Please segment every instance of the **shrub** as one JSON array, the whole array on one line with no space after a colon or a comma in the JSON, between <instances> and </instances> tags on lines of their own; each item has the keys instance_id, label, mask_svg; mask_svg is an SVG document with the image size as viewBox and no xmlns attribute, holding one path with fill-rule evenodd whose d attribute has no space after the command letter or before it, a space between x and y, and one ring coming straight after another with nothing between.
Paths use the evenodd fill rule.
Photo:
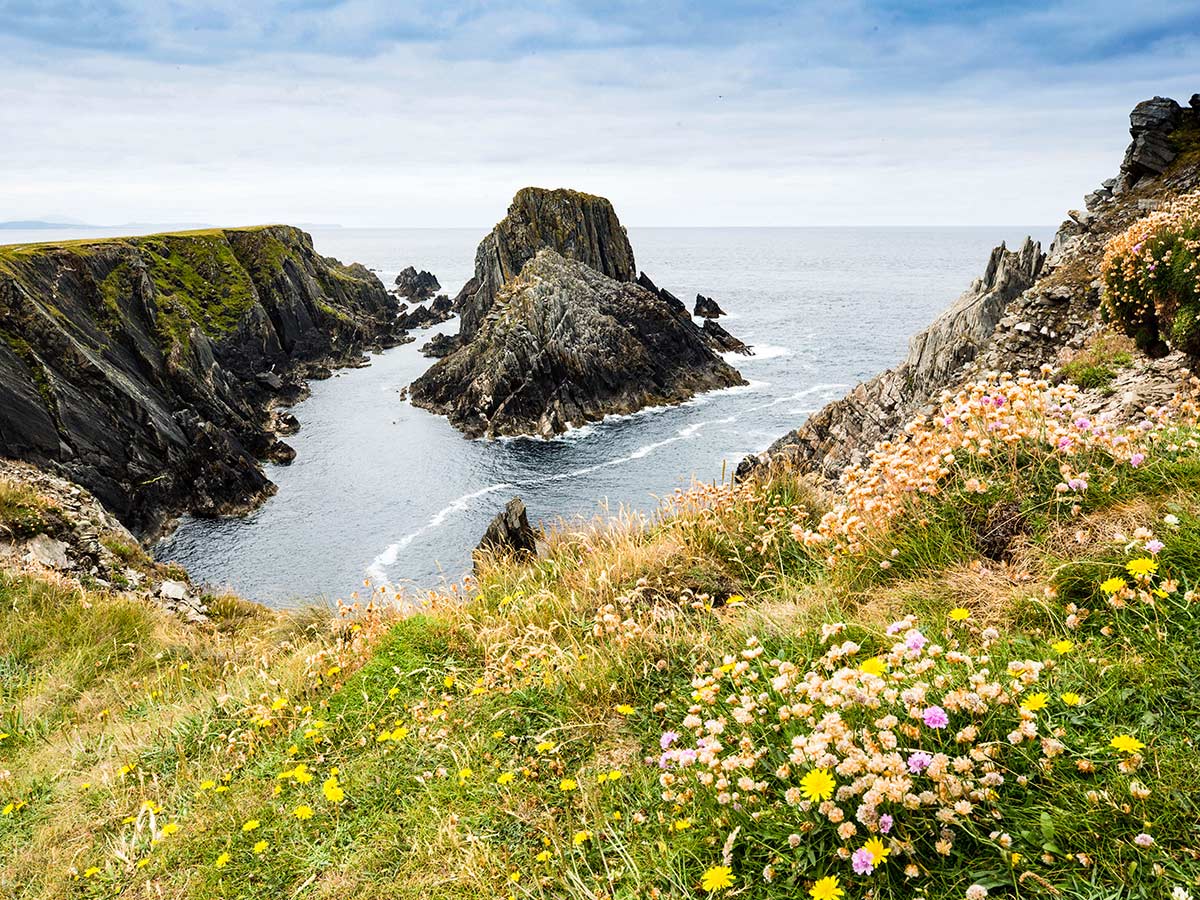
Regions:
<instances>
[{"instance_id":1,"label":"shrub","mask_svg":"<svg viewBox=\"0 0 1200 900\"><path fill-rule=\"evenodd\" d=\"M1182 196L1163 208L1137 221L1107 243L1101 267L1105 313L1146 351L1160 354L1167 348L1183 351L1196 357L1200 353L1200 190Z\"/></svg>"}]
</instances>

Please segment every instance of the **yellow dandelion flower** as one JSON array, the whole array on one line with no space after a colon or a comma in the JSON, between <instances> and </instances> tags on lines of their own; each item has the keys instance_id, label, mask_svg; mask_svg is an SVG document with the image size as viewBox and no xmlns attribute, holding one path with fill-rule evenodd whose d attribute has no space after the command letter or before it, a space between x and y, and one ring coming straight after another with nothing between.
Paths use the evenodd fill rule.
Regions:
<instances>
[{"instance_id":1,"label":"yellow dandelion flower","mask_svg":"<svg viewBox=\"0 0 1200 900\"><path fill-rule=\"evenodd\" d=\"M509 881L514 884L519 882L521 879L521 872L514 870L509 875Z\"/></svg>"},{"instance_id":2,"label":"yellow dandelion flower","mask_svg":"<svg viewBox=\"0 0 1200 900\"><path fill-rule=\"evenodd\" d=\"M260 855L266 851L269 845L266 840L258 840L252 848L252 852L256 855Z\"/></svg>"},{"instance_id":3,"label":"yellow dandelion flower","mask_svg":"<svg viewBox=\"0 0 1200 900\"><path fill-rule=\"evenodd\" d=\"M227 852L223 852L219 854L214 863L215 867L219 869L224 867L231 861L231 855Z\"/></svg>"},{"instance_id":4,"label":"yellow dandelion flower","mask_svg":"<svg viewBox=\"0 0 1200 900\"><path fill-rule=\"evenodd\" d=\"M675 831L685 831L692 827L693 822L689 817L684 819L676 819L672 824L672 829Z\"/></svg>"},{"instance_id":5,"label":"yellow dandelion flower","mask_svg":"<svg viewBox=\"0 0 1200 900\"><path fill-rule=\"evenodd\" d=\"M172 822L165 825L162 829L161 834L163 837L167 837L178 832L180 827L176 822Z\"/></svg>"},{"instance_id":6,"label":"yellow dandelion flower","mask_svg":"<svg viewBox=\"0 0 1200 900\"><path fill-rule=\"evenodd\" d=\"M1102 583L1100 587L1101 591L1110 595L1115 594L1127 587L1126 581L1120 577L1111 577Z\"/></svg>"},{"instance_id":7,"label":"yellow dandelion flower","mask_svg":"<svg viewBox=\"0 0 1200 900\"><path fill-rule=\"evenodd\" d=\"M473 770L467 766L459 771L458 776L458 780L460 785L464 784L473 777Z\"/></svg>"},{"instance_id":8,"label":"yellow dandelion flower","mask_svg":"<svg viewBox=\"0 0 1200 900\"><path fill-rule=\"evenodd\" d=\"M244 833L253 831L259 828L261 824L259 820L255 819L251 819L243 824L242 829Z\"/></svg>"},{"instance_id":9,"label":"yellow dandelion flower","mask_svg":"<svg viewBox=\"0 0 1200 900\"><path fill-rule=\"evenodd\" d=\"M341 802L345 796L344 791L338 782L336 775L332 775L323 783L322 790L327 801L334 803Z\"/></svg>"},{"instance_id":10,"label":"yellow dandelion flower","mask_svg":"<svg viewBox=\"0 0 1200 900\"><path fill-rule=\"evenodd\" d=\"M1054 651L1061 655L1065 655L1074 651L1076 645L1070 640L1065 639L1054 642L1051 646Z\"/></svg>"},{"instance_id":11,"label":"yellow dandelion flower","mask_svg":"<svg viewBox=\"0 0 1200 900\"><path fill-rule=\"evenodd\" d=\"M844 891L840 887L838 876L832 875L820 879L815 882L809 893L812 900L837 900L844 895Z\"/></svg>"},{"instance_id":12,"label":"yellow dandelion flower","mask_svg":"<svg viewBox=\"0 0 1200 900\"><path fill-rule=\"evenodd\" d=\"M634 714L635 710L633 706L626 704L621 704L616 707L616 712L623 716L629 716Z\"/></svg>"},{"instance_id":13,"label":"yellow dandelion flower","mask_svg":"<svg viewBox=\"0 0 1200 900\"><path fill-rule=\"evenodd\" d=\"M1147 557L1142 557L1129 561L1126 565L1126 569L1129 574L1135 578L1147 576L1153 574L1157 571L1158 565L1154 559Z\"/></svg>"},{"instance_id":14,"label":"yellow dandelion flower","mask_svg":"<svg viewBox=\"0 0 1200 900\"><path fill-rule=\"evenodd\" d=\"M577 782L573 779L569 778L565 778L560 781L559 788L563 793L574 791L577 787Z\"/></svg>"},{"instance_id":15,"label":"yellow dandelion flower","mask_svg":"<svg viewBox=\"0 0 1200 900\"><path fill-rule=\"evenodd\" d=\"M312 808L306 805L297 806L293 811L293 815L298 819L303 820L309 820L314 816L314 812Z\"/></svg>"},{"instance_id":16,"label":"yellow dandelion flower","mask_svg":"<svg viewBox=\"0 0 1200 900\"><path fill-rule=\"evenodd\" d=\"M284 709L287 705L287 698L280 696L275 699L271 705L271 709L274 711L278 711Z\"/></svg>"},{"instance_id":17,"label":"yellow dandelion flower","mask_svg":"<svg viewBox=\"0 0 1200 900\"><path fill-rule=\"evenodd\" d=\"M1039 692L1028 696L1021 703L1021 708L1026 710L1035 712L1043 709L1047 706L1049 698L1047 694Z\"/></svg>"},{"instance_id":18,"label":"yellow dandelion flower","mask_svg":"<svg viewBox=\"0 0 1200 900\"><path fill-rule=\"evenodd\" d=\"M890 853L890 849L886 847L879 837L871 837L862 847L872 855L873 865L878 866L884 861Z\"/></svg>"},{"instance_id":19,"label":"yellow dandelion flower","mask_svg":"<svg viewBox=\"0 0 1200 900\"><path fill-rule=\"evenodd\" d=\"M1121 753L1130 754L1134 754L1143 749L1145 745L1142 742L1130 735L1124 734L1114 737L1110 742L1110 746L1114 749Z\"/></svg>"},{"instance_id":20,"label":"yellow dandelion flower","mask_svg":"<svg viewBox=\"0 0 1200 900\"><path fill-rule=\"evenodd\" d=\"M548 741L541 741L535 747L535 752L540 753L538 754L549 752L553 750L555 746L554 742Z\"/></svg>"},{"instance_id":21,"label":"yellow dandelion flower","mask_svg":"<svg viewBox=\"0 0 1200 900\"><path fill-rule=\"evenodd\" d=\"M735 606L745 604L745 597L739 594L734 594L729 597L726 602L726 606Z\"/></svg>"},{"instance_id":22,"label":"yellow dandelion flower","mask_svg":"<svg viewBox=\"0 0 1200 900\"><path fill-rule=\"evenodd\" d=\"M811 802L817 802L827 800L831 798L836 787L836 781L827 769L815 769L807 773L802 779L800 785L803 796Z\"/></svg>"},{"instance_id":23,"label":"yellow dandelion flower","mask_svg":"<svg viewBox=\"0 0 1200 900\"><path fill-rule=\"evenodd\" d=\"M865 674L873 676L882 676L885 672L887 667L885 662L879 656L874 656L863 661L859 666L859 671Z\"/></svg>"},{"instance_id":24,"label":"yellow dandelion flower","mask_svg":"<svg viewBox=\"0 0 1200 900\"><path fill-rule=\"evenodd\" d=\"M951 610L948 615L950 619L956 622L962 622L967 620L970 616L970 611L965 608L959 607Z\"/></svg>"},{"instance_id":25,"label":"yellow dandelion flower","mask_svg":"<svg viewBox=\"0 0 1200 900\"><path fill-rule=\"evenodd\" d=\"M100 873L101 869L97 866L93 866L86 869L82 875L86 878L90 878Z\"/></svg>"},{"instance_id":26,"label":"yellow dandelion flower","mask_svg":"<svg viewBox=\"0 0 1200 900\"><path fill-rule=\"evenodd\" d=\"M200 791L214 790L217 785L215 781L210 779L202 781L199 786Z\"/></svg>"},{"instance_id":27,"label":"yellow dandelion flower","mask_svg":"<svg viewBox=\"0 0 1200 900\"><path fill-rule=\"evenodd\" d=\"M613 769L607 773L607 777L610 782L618 780L623 777L623 772L618 769Z\"/></svg>"},{"instance_id":28,"label":"yellow dandelion flower","mask_svg":"<svg viewBox=\"0 0 1200 900\"><path fill-rule=\"evenodd\" d=\"M495 782L500 785L507 785L514 781L516 775L510 771L499 774Z\"/></svg>"},{"instance_id":29,"label":"yellow dandelion flower","mask_svg":"<svg viewBox=\"0 0 1200 900\"><path fill-rule=\"evenodd\" d=\"M701 879L701 888L710 893L729 888L733 885L732 870L726 866L712 866L704 872Z\"/></svg>"},{"instance_id":30,"label":"yellow dandelion flower","mask_svg":"<svg viewBox=\"0 0 1200 900\"><path fill-rule=\"evenodd\" d=\"M574 846L580 846L591 839L592 833L588 830L580 830L573 835L572 842Z\"/></svg>"},{"instance_id":31,"label":"yellow dandelion flower","mask_svg":"<svg viewBox=\"0 0 1200 900\"><path fill-rule=\"evenodd\" d=\"M539 862L547 862L553 857L553 853L549 850L543 850L536 855L535 859Z\"/></svg>"}]
</instances>

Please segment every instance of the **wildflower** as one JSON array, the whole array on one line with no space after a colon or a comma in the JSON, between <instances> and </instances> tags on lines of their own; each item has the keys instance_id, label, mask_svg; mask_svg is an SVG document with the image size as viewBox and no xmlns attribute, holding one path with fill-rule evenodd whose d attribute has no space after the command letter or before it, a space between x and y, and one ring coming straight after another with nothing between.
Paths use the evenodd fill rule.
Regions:
<instances>
[{"instance_id":1,"label":"wildflower","mask_svg":"<svg viewBox=\"0 0 1200 900\"><path fill-rule=\"evenodd\" d=\"M161 835L163 837L167 837L178 832L179 830L179 825L174 822L169 822L162 828Z\"/></svg>"},{"instance_id":2,"label":"wildflower","mask_svg":"<svg viewBox=\"0 0 1200 900\"><path fill-rule=\"evenodd\" d=\"M925 725L932 728L939 729L946 727L949 722L948 716L943 708L939 706L930 706L925 709L922 716Z\"/></svg>"},{"instance_id":3,"label":"wildflower","mask_svg":"<svg viewBox=\"0 0 1200 900\"><path fill-rule=\"evenodd\" d=\"M812 900L837 900L844 895L844 891L839 887L839 880L837 876L827 876L815 882L809 893Z\"/></svg>"},{"instance_id":4,"label":"wildflower","mask_svg":"<svg viewBox=\"0 0 1200 900\"><path fill-rule=\"evenodd\" d=\"M629 716L635 714L635 709L631 705L625 704L621 704L616 707L616 712L623 716Z\"/></svg>"},{"instance_id":5,"label":"wildflower","mask_svg":"<svg viewBox=\"0 0 1200 900\"><path fill-rule=\"evenodd\" d=\"M880 832L884 834L888 834L893 826L894 820L892 816L888 814L884 814L880 816L878 824Z\"/></svg>"},{"instance_id":6,"label":"wildflower","mask_svg":"<svg viewBox=\"0 0 1200 900\"><path fill-rule=\"evenodd\" d=\"M1134 754L1143 749L1145 745L1140 741L1130 735L1124 734L1114 737L1110 742L1110 746L1114 749L1121 753L1128 754Z\"/></svg>"},{"instance_id":7,"label":"wildflower","mask_svg":"<svg viewBox=\"0 0 1200 900\"><path fill-rule=\"evenodd\" d=\"M949 618L954 621L959 622L966 621L970 616L969 610L960 607L951 610L949 613Z\"/></svg>"},{"instance_id":8,"label":"wildflower","mask_svg":"<svg viewBox=\"0 0 1200 900\"><path fill-rule=\"evenodd\" d=\"M559 788L561 792L567 793L573 791L577 788L577 782L573 779L569 778L565 778L560 781Z\"/></svg>"},{"instance_id":9,"label":"wildflower","mask_svg":"<svg viewBox=\"0 0 1200 900\"><path fill-rule=\"evenodd\" d=\"M1061 696L1062 702L1068 706L1078 706L1081 702L1081 697L1077 693L1071 692L1064 692Z\"/></svg>"},{"instance_id":10,"label":"wildflower","mask_svg":"<svg viewBox=\"0 0 1200 900\"><path fill-rule=\"evenodd\" d=\"M856 851L852 854L851 860L853 871L859 875L865 875L873 872L875 865L873 856L869 850L863 848Z\"/></svg>"},{"instance_id":11,"label":"wildflower","mask_svg":"<svg viewBox=\"0 0 1200 900\"><path fill-rule=\"evenodd\" d=\"M97 866L93 866L86 869L83 874L85 878L90 878L100 873L101 869Z\"/></svg>"},{"instance_id":12,"label":"wildflower","mask_svg":"<svg viewBox=\"0 0 1200 900\"><path fill-rule=\"evenodd\" d=\"M691 818L677 819L672 822L672 830L677 831L683 831L691 828L693 823Z\"/></svg>"},{"instance_id":13,"label":"wildflower","mask_svg":"<svg viewBox=\"0 0 1200 900\"><path fill-rule=\"evenodd\" d=\"M294 809L293 814L297 819L304 820L308 820L312 818L314 814L312 808L306 805L301 805Z\"/></svg>"},{"instance_id":14,"label":"wildflower","mask_svg":"<svg viewBox=\"0 0 1200 900\"><path fill-rule=\"evenodd\" d=\"M1136 845L1143 848L1149 848L1153 846L1155 842L1152 836L1143 832L1135 836L1133 840Z\"/></svg>"},{"instance_id":15,"label":"wildflower","mask_svg":"<svg viewBox=\"0 0 1200 900\"><path fill-rule=\"evenodd\" d=\"M865 660L859 665L859 670L865 674L875 676L882 676L886 670L886 663L876 655Z\"/></svg>"},{"instance_id":16,"label":"wildflower","mask_svg":"<svg viewBox=\"0 0 1200 900\"><path fill-rule=\"evenodd\" d=\"M224 868L232 858L228 852L222 852L217 857L214 863L215 868Z\"/></svg>"},{"instance_id":17,"label":"wildflower","mask_svg":"<svg viewBox=\"0 0 1200 900\"><path fill-rule=\"evenodd\" d=\"M541 741L535 747L535 752L541 754L554 750L555 744L550 741Z\"/></svg>"},{"instance_id":18,"label":"wildflower","mask_svg":"<svg viewBox=\"0 0 1200 900\"><path fill-rule=\"evenodd\" d=\"M925 770L932 762L932 756L924 751L917 751L910 755L907 761L907 768L911 774L919 774Z\"/></svg>"},{"instance_id":19,"label":"wildflower","mask_svg":"<svg viewBox=\"0 0 1200 900\"><path fill-rule=\"evenodd\" d=\"M344 791L339 784L336 775L332 775L323 783L322 790L327 801L334 803L341 802L345 796Z\"/></svg>"},{"instance_id":20,"label":"wildflower","mask_svg":"<svg viewBox=\"0 0 1200 900\"><path fill-rule=\"evenodd\" d=\"M1157 571L1158 565L1156 561L1148 557L1141 557L1130 561L1126 565L1126 569L1134 578L1147 576L1153 574Z\"/></svg>"},{"instance_id":21,"label":"wildflower","mask_svg":"<svg viewBox=\"0 0 1200 900\"><path fill-rule=\"evenodd\" d=\"M678 733L673 731L665 731L660 739L660 746L662 750L666 751L679 737Z\"/></svg>"},{"instance_id":22,"label":"wildflower","mask_svg":"<svg viewBox=\"0 0 1200 900\"><path fill-rule=\"evenodd\" d=\"M862 849L870 853L872 857L873 865L878 866L886 859L890 851L878 837L872 837L866 841Z\"/></svg>"},{"instance_id":23,"label":"wildflower","mask_svg":"<svg viewBox=\"0 0 1200 900\"><path fill-rule=\"evenodd\" d=\"M1035 693L1027 697L1021 704L1021 708L1029 711L1034 712L1044 709L1048 702L1049 698L1046 693Z\"/></svg>"},{"instance_id":24,"label":"wildflower","mask_svg":"<svg viewBox=\"0 0 1200 900\"><path fill-rule=\"evenodd\" d=\"M515 774L510 771L499 774L495 782L500 785L506 785L510 783L515 779Z\"/></svg>"},{"instance_id":25,"label":"wildflower","mask_svg":"<svg viewBox=\"0 0 1200 900\"><path fill-rule=\"evenodd\" d=\"M241 830L245 833L251 832L259 828L261 824L259 820L255 819L251 819L244 823Z\"/></svg>"},{"instance_id":26,"label":"wildflower","mask_svg":"<svg viewBox=\"0 0 1200 900\"><path fill-rule=\"evenodd\" d=\"M579 830L573 835L572 842L574 846L580 846L589 840L592 836L590 830Z\"/></svg>"},{"instance_id":27,"label":"wildflower","mask_svg":"<svg viewBox=\"0 0 1200 900\"><path fill-rule=\"evenodd\" d=\"M539 862L547 862L553 857L553 853L549 850L543 850L536 855L535 859Z\"/></svg>"},{"instance_id":28,"label":"wildflower","mask_svg":"<svg viewBox=\"0 0 1200 900\"><path fill-rule=\"evenodd\" d=\"M726 866L712 866L704 872L701 879L701 888L710 893L729 888L734 884L730 868Z\"/></svg>"},{"instance_id":29,"label":"wildflower","mask_svg":"<svg viewBox=\"0 0 1200 900\"><path fill-rule=\"evenodd\" d=\"M968 887L965 893L965 900L984 900L988 895L988 891L986 887L980 884L976 883Z\"/></svg>"},{"instance_id":30,"label":"wildflower","mask_svg":"<svg viewBox=\"0 0 1200 900\"><path fill-rule=\"evenodd\" d=\"M1146 542L1145 547L1146 551L1154 555L1158 554L1166 546L1163 542L1156 539L1152 539Z\"/></svg>"},{"instance_id":31,"label":"wildflower","mask_svg":"<svg viewBox=\"0 0 1200 900\"><path fill-rule=\"evenodd\" d=\"M1145 454L1139 452L1133 454L1130 459L1131 466L1135 468L1139 467L1145 460Z\"/></svg>"},{"instance_id":32,"label":"wildflower","mask_svg":"<svg viewBox=\"0 0 1200 900\"><path fill-rule=\"evenodd\" d=\"M1112 577L1103 582L1100 587L1102 592L1110 595L1115 594L1127 587L1127 584L1123 578L1117 577Z\"/></svg>"},{"instance_id":33,"label":"wildflower","mask_svg":"<svg viewBox=\"0 0 1200 900\"><path fill-rule=\"evenodd\" d=\"M1170 900L1193 900L1191 895L1182 885L1176 885L1172 891Z\"/></svg>"},{"instance_id":34,"label":"wildflower","mask_svg":"<svg viewBox=\"0 0 1200 900\"><path fill-rule=\"evenodd\" d=\"M1063 655L1071 653L1076 648L1073 642L1065 639L1054 642L1051 646L1058 654Z\"/></svg>"},{"instance_id":35,"label":"wildflower","mask_svg":"<svg viewBox=\"0 0 1200 900\"><path fill-rule=\"evenodd\" d=\"M252 852L256 855L260 855L266 851L269 845L266 840L260 840L253 845Z\"/></svg>"},{"instance_id":36,"label":"wildflower","mask_svg":"<svg viewBox=\"0 0 1200 900\"><path fill-rule=\"evenodd\" d=\"M744 596L736 594L729 597L726 602L726 606L735 606L744 604L745 600Z\"/></svg>"},{"instance_id":37,"label":"wildflower","mask_svg":"<svg viewBox=\"0 0 1200 900\"><path fill-rule=\"evenodd\" d=\"M836 781L827 769L816 769L807 773L802 779L800 785L804 797L811 802L817 802L830 799L836 786Z\"/></svg>"}]
</instances>

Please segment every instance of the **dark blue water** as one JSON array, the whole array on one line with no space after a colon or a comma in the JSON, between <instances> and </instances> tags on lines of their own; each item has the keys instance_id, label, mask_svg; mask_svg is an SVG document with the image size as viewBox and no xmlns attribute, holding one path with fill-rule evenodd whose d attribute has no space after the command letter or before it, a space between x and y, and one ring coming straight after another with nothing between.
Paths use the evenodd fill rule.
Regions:
<instances>
[{"instance_id":1,"label":"dark blue water","mask_svg":"<svg viewBox=\"0 0 1200 900\"><path fill-rule=\"evenodd\" d=\"M445 421L401 400L398 392L431 364L416 348L439 329L418 333L418 342L374 356L372 366L313 384L312 396L294 408L303 429L289 440L299 455L290 467L267 467L280 491L261 508L243 520L187 520L157 548L159 557L184 563L196 578L270 604L287 606L318 598L346 597L366 579L423 588L458 578L469 568L470 552L495 512L514 494L523 497L534 519L546 521L615 514L621 506L648 511L675 488L726 477L744 454L760 450L858 381L902 359L909 335L923 327L981 273L991 248L1002 239L1019 242L1027 232L1046 242L1049 228L802 228L794 229L630 229L639 268L690 303L697 291L715 297L730 315L721 323L759 351L755 358L730 357L750 385L705 395L679 407L655 409L589 426L552 441L521 439L490 442L466 440ZM407 263L433 271L453 294L470 274L478 230L336 230L314 231L319 252L375 267L388 284Z\"/></svg>"}]
</instances>

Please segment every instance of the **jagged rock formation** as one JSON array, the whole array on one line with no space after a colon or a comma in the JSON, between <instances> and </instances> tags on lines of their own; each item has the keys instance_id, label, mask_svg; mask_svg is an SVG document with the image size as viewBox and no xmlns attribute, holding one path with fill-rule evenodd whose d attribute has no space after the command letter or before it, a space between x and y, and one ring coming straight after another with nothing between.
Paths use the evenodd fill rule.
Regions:
<instances>
[{"instance_id":1,"label":"jagged rock formation","mask_svg":"<svg viewBox=\"0 0 1200 900\"><path fill-rule=\"evenodd\" d=\"M428 358L441 359L453 352L461 345L458 335L448 335L441 333L437 333L427 342L419 348L419 352Z\"/></svg>"},{"instance_id":2,"label":"jagged rock formation","mask_svg":"<svg viewBox=\"0 0 1200 900\"><path fill-rule=\"evenodd\" d=\"M691 319L639 284L608 278L585 264L544 248L495 296L492 309L472 340L438 363L411 386L413 404L447 415L453 424L470 436L537 434L548 436L611 413L629 413L649 405L678 402L702 391L744 383L739 374L711 350Z\"/></svg>"},{"instance_id":3,"label":"jagged rock formation","mask_svg":"<svg viewBox=\"0 0 1200 900\"><path fill-rule=\"evenodd\" d=\"M536 554L536 535L528 520L526 507L520 497L514 497L506 505L492 520L476 550L493 553L506 553L524 555Z\"/></svg>"},{"instance_id":4,"label":"jagged rock formation","mask_svg":"<svg viewBox=\"0 0 1200 900\"><path fill-rule=\"evenodd\" d=\"M416 305L410 312L406 304L401 306L395 325L402 330L423 329L445 322L453 316L452 302L447 295L443 294L438 296L427 306Z\"/></svg>"},{"instance_id":5,"label":"jagged rock formation","mask_svg":"<svg viewBox=\"0 0 1200 900\"><path fill-rule=\"evenodd\" d=\"M752 349L739 339L730 334L726 329L711 318L706 318L702 328L702 332L711 346L722 352L731 352L749 356L754 354Z\"/></svg>"},{"instance_id":6,"label":"jagged rock formation","mask_svg":"<svg viewBox=\"0 0 1200 900\"><path fill-rule=\"evenodd\" d=\"M286 225L0 248L0 455L36 462L87 487L130 528L143 535L152 534L176 513L221 514L246 510L274 490L257 461L275 449L277 438L267 427L270 406L302 397L304 376L359 359L364 348L395 344L395 301L367 269L319 256L306 233ZM277 448L272 455L283 459L291 448Z\"/></svg>"},{"instance_id":7,"label":"jagged rock formation","mask_svg":"<svg viewBox=\"0 0 1200 900\"><path fill-rule=\"evenodd\" d=\"M701 391L743 383L739 374L713 353L711 337L695 326L683 303L642 274L636 283L632 248L608 200L574 191L525 188L517 194L505 219L481 242L476 255L476 272L454 302L462 318L457 348L411 385L412 403L448 416L451 423L472 437L536 433L546 437L611 413L628 413L648 405L679 402Z\"/></svg>"},{"instance_id":8,"label":"jagged rock formation","mask_svg":"<svg viewBox=\"0 0 1200 900\"><path fill-rule=\"evenodd\" d=\"M932 404L942 392L985 370L1018 371L1063 361L1099 329L1099 266L1106 241L1163 200L1200 185L1200 95L1194 95L1188 110L1160 97L1137 105L1131 115L1131 142L1118 176L1085 197L1085 211L1071 210L1045 256L1030 240L1014 253L1001 245L991 255L984 275L925 331L911 339L908 357L903 363L854 388L847 396L830 404L762 453L745 458L737 469L740 478L767 464L794 465L833 480L847 465L861 460L876 442L894 437L904 422ZM1151 380L1161 380L1157 367L1146 366Z\"/></svg>"},{"instance_id":9,"label":"jagged rock formation","mask_svg":"<svg viewBox=\"0 0 1200 900\"><path fill-rule=\"evenodd\" d=\"M714 319L726 314L719 305L713 298L704 296L698 293L696 297L693 313L695 316L707 319Z\"/></svg>"},{"instance_id":10,"label":"jagged rock formation","mask_svg":"<svg viewBox=\"0 0 1200 900\"><path fill-rule=\"evenodd\" d=\"M398 297L419 303L424 301L433 296L435 292L441 289L440 281L430 272L423 270L419 272L412 266L408 266L399 274L395 280L396 287L394 292Z\"/></svg>"},{"instance_id":11,"label":"jagged rock formation","mask_svg":"<svg viewBox=\"0 0 1200 900\"><path fill-rule=\"evenodd\" d=\"M540 249L551 248L566 258L576 260L617 281L634 281L636 271L632 248L610 202L604 198L568 189L551 190L529 187L518 191L503 219L477 247L474 274L453 301L461 319L460 333L464 341L471 341L491 309L497 293L505 283L519 274L524 266Z\"/></svg>"}]
</instances>

